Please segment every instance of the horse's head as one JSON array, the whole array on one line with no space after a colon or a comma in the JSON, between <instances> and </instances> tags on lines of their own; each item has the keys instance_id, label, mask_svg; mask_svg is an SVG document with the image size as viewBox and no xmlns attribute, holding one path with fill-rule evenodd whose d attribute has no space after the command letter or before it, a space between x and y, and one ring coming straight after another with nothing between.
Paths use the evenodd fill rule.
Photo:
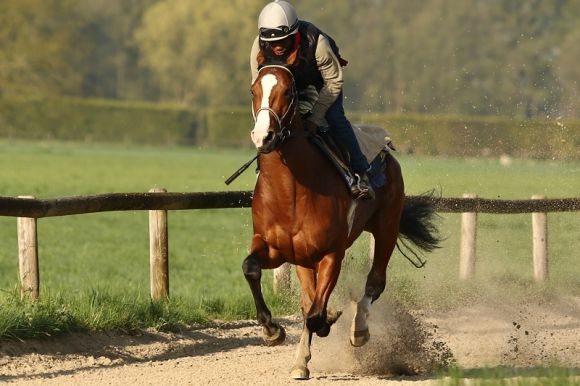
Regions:
<instances>
[{"instance_id":1,"label":"horse's head","mask_svg":"<svg viewBox=\"0 0 580 386\"><path fill-rule=\"evenodd\" d=\"M253 104L252 109L255 122L253 130L251 132L251 138L259 152L263 153L267 153L271 151L289 135L292 122L296 110L297 98L294 80L292 73L286 67L270 65L262 67L251 89L253 97Z\"/></svg>"}]
</instances>

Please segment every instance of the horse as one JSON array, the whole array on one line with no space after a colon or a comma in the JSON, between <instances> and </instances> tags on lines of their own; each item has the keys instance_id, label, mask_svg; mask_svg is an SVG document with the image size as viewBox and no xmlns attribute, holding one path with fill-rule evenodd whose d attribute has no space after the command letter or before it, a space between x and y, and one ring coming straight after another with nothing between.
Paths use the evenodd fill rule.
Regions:
<instances>
[{"instance_id":1,"label":"horse","mask_svg":"<svg viewBox=\"0 0 580 386\"><path fill-rule=\"evenodd\" d=\"M260 68L258 76L250 88L253 95L252 110L255 122L251 137L258 153L259 171L252 202L253 235L249 254L243 262L242 269L252 293L257 313L257 321L262 326L265 342L269 345L280 345L286 337L285 329L273 320L261 291L261 274L263 269L275 269L285 263L295 264L301 288L301 307L304 323L291 374L293 379L309 379L308 363L311 358L310 348L314 332L321 337L327 336L341 313L326 307L339 276L345 252L364 230L370 232L375 240L373 261L366 280L364 294L358 303L351 326L350 341L353 346L362 346L371 338L367 322L371 304L379 298L386 285L386 268L398 240L409 241L424 252L438 247L437 229L433 222L434 208L431 200L406 200L401 169L396 159L388 152L384 172L387 182L383 187L375 189L376 198L368 200L354 199L331 162L309 140L310 132L305 129L297 107L297 91L292 71L286 66L268 65Z\"/></svg>"}]
</instances>

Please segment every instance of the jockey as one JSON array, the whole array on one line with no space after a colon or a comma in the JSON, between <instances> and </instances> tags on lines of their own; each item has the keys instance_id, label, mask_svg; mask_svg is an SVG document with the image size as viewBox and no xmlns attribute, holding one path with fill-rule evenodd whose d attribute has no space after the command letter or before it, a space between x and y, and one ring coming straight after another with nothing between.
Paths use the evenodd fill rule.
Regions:
<instances>
[{"instance_id":1,"label":"jockey","mask_svg":"<svg viewBox=\"0 0 580 386\"><path fill-rule=\"evenodd\" d=\"M351 158L351 168L355 174L356 179L350 188L353 197L363 199L374 198L374 192L371 186L368 174L370 167L366 158L362 153L352 127L345 115L343 105L343 76L342 67L348 63L340 57L338 48L334 40L311 23L298 19L295 9L287 1L277 0L266 5L261 11L258 22L259 32L252 47L250 61L253 83L258 75L258 69L260 65L277 64L289 66L294 74L299 97L299 111L303 118L307 131L321 127L330 127L336 139L346 146Z\"/></svg>"}]
</instances>

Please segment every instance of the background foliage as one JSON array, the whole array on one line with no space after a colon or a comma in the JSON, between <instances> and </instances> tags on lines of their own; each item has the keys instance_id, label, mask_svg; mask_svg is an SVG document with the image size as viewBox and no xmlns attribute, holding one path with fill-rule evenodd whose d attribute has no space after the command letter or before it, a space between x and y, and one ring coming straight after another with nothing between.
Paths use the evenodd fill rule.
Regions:
<instances>
[{"instance_id":1,"label":"background foliage","mask_svg":"<svg viewBox=\"0 0 580 386\"><path fill-rule=\"evenodd\" d=\"M578 117L580 93L580 44L580 2L573 0L404 0L318 1L294 0L300 18L314 22L337 39L345 58L351 60L346 72L347 110L404 113L500 115L518 117ZM0 2L0 98L19 96L65 96L144 100L182 103L196 107L246 105L249 99L247 89L249 81L248 54L256 29L257 16L266 0L220 0L210 1L171 0L4 0Z\"/></svg>"},{"instance_id":2,"label":"background foliage","mask_svg":"<svg viewBox=\"0 0 580 386\"><path fill-rule=\"evenodd\" d=\"M0 100L0 138L11 139L41 140L54 139L71 141L94 142L187 145L252 148L249 133L253 123L249 109L230 107L198 109L179 104L76 98L12 98ZM474 157L496 157L507 155L523 158L550 159L571 159L580 160L580 120L519 119L502 117L352 112L349 116L354 123L360 122L387 128L398 150L406 153Z\"/></svg>"}]
</instances>

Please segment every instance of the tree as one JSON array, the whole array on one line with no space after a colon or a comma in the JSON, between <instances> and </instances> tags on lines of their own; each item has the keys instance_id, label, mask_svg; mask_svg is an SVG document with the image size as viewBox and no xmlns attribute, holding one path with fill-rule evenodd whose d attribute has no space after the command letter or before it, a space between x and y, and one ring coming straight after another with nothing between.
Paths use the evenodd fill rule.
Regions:
<instances>
[{"instance_id":1,"label":"tree","mask_svg":"<svg viewBox=\"0 0 580 386\"><path fill-rule=\"evenodd\" d=\"M81 59L86 53L86 42L79 38L78 32L82 22L78 14L77 0L2 0L0 4L0 95L57 95L78 93L81 79L78 67Z\"/></svg>"},{"instance_id":2,"label":"tree","mask_svg":"<svg viewBox=\"0 0 580 386\"><path fill-rule=\"evenodd\" d=\"M579 78L580 3L576 0L374 0L319 2L304 0L293 0L300 18L312 21L335 39L349 64L345 71L346 109L387 112L448 113L519 116L580 116L580 91ZM176 101L203 107L247 104L249 100L249 51L257 32L257 17L266 0L223 0L207 1L173 0L0 0L0 96L29 95L55 95Z\"/></svg>"},{"instance_id":3,"label":"tree","mask_svg":"<svg viewBox=\"0 0 580 386\"><path fill-rule=\"evenodd\" d=\"M193 2L189 0L170 0L154 4L145 14L142 24L135 35L138 46L142 56L142 65L149 69L159 83L160 98L203 106L218 106L238 104L248 100L250 76L249 67L249 56L250 48L256 33L256 22L261 2L257 0L238 0L232 1L218 0L210 2Z\"/></svg>"},{"instance_id":4,"label":"tree","mask_svg":"<svg viewBox=\"0 0 580 386\"><path fill-rule=\"evenodd\" d=\"M143 14L156 0L79 0L79 10L82 14L85 21L79 32L90 45L90 49L83 58L82 67L82 93L86 96L128 99L143 99L148 97L147 80L147 74L138 66L139 54L134 37L134 30L140 25Z\"/></svg>"},{"instance_id":5,"label":"tree","mask_svg":"<svg viewBox=\"0 0 580 386\"><path fill-rule=\"evenodd\" d=\"M577 20L580 20L580 2L567 2L562 10L562 20L558 23L561 27L561 32L556 36L559 44L554 44L551 53L554 58L554 65L555 71L562 89L562 100L559 111L560 115L566 117L580 117L580 68L579 64L580 60L580 25Z\"/></svg>"}]
</instances>

